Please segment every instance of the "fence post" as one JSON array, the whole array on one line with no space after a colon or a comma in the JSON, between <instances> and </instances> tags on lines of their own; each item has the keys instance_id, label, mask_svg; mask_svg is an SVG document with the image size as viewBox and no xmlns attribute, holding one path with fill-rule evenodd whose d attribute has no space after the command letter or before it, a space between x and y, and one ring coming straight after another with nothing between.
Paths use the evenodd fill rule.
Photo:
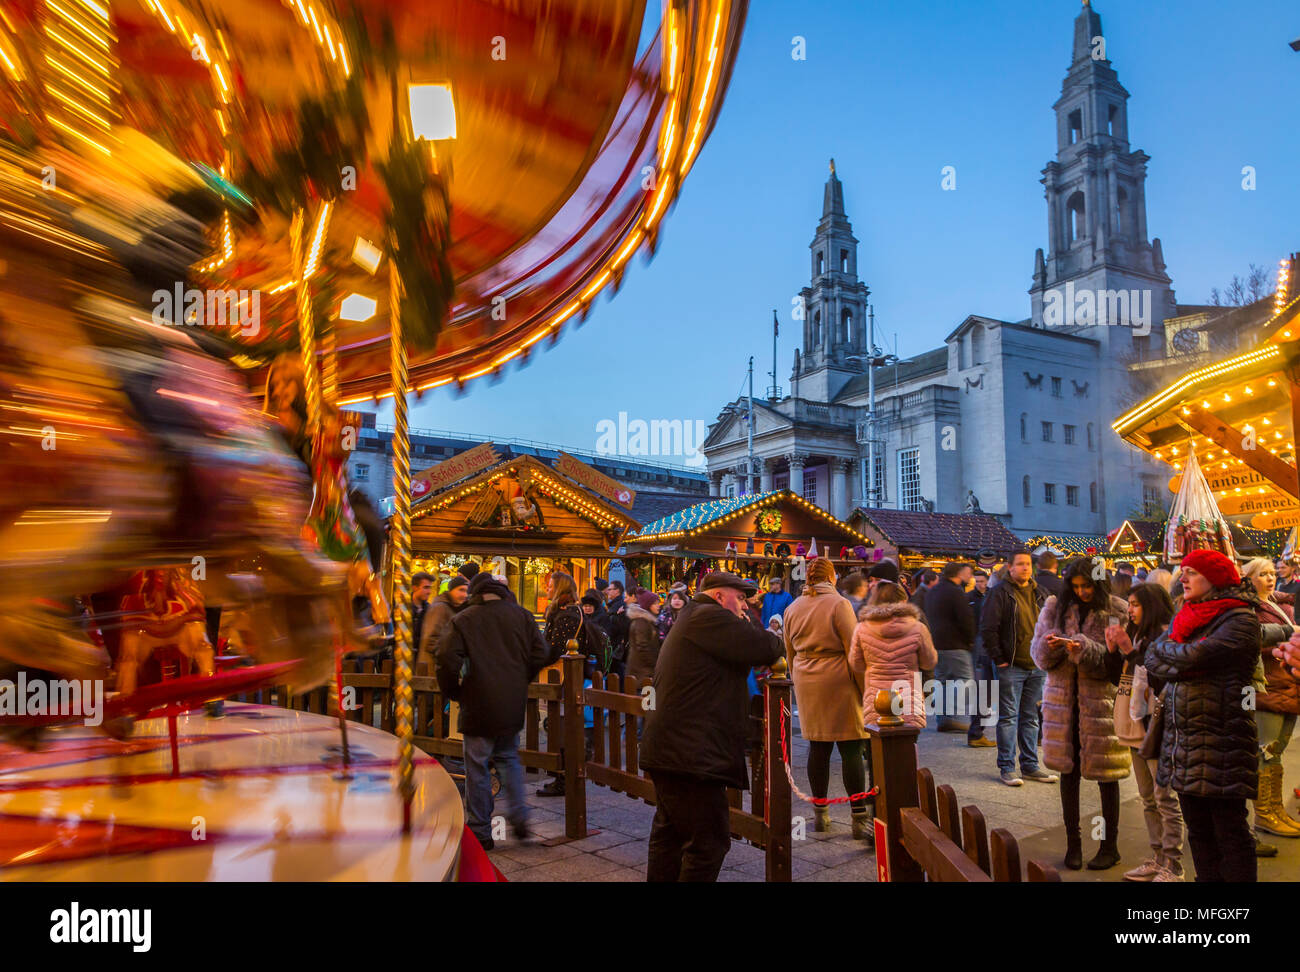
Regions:
<instances>
[{"instance_id":1,"label":"fence post","mask_svg":"<svg viewBox=\"0 0 1300 972\"><path fill-rule=\"evenodd\" d=\"M565 808L565 834L570 839L581 839L587 836L585 749L583 701L584 665L586 656L577 650L577 642L571 639L567 652L562 658L563 676L563 705L562 754L564 766Z\"/></svg>"},{"instance_id":2,"label":"fence post","mask_svg":"<svg viewBox=\"0 0 1300 972\"><path fill-rule=\"evenodd\" d=\"M789 713L792 681L783 675L772 674L764 680L765 704L765 721L766 793L764 821L767 833L765 853L765 879L770 882L791 882L792 825L791 812L792 793L784 764L782 736L788 741L791 731L788 716L783 719L783 713Z\"/></svg>"},{"instance_id":3,"label":"fence post","mask_svg":"<svg viewBox=\"0 0 1300 972\"><path fill-rule=\"evenodd\" d=\"M887 853L891 882L919 882L924 880L924 871L907 852L904 846L901 819L901 809L918 806L917 767L916 744L920 729L906 724L892 709L894 693L882 689L876 696L877 724L868 728L871 738L874 777L872 782L880 788L876 801L876 815L886 823L888 838L886 848L877 847L876 854Z\"/></svg>"}]
</instances>

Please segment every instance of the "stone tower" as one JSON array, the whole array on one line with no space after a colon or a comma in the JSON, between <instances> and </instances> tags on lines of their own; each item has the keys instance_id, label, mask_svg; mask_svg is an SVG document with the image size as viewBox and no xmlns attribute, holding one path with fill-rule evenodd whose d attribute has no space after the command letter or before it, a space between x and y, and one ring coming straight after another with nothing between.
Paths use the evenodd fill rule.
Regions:
<instances>
[{"instance_id":1,"label":"stone tower","mask_svg":"<svg viewBox=\"0 0 1300 972\"><path fill-rule=\"evenodd\" d=\"M1098 379L1087 400L1078 403L1101 432L1098 453L1099 513L1107 530L1116 526L1141 503L1143 485L1152 471L1135 451L1111 432L1110 422L1135 399L1127 364L1164 355L1164 320L1176 315L1175 299L1158 238L1149 241L1145 196L1148 155L1129 146L1128 94L1108 59L1100 15L1086 0L1074 23L1071 63L1056 104L1057 154L1043 171L1049 230L1047 252L1037 250L1030 292L1034 327L1058 328L1098 342Z\"/></svg>"},{"instance_id":2,"label":"stone tower","mask_svg":"<svg viewBox=\"0 0 1300 972\"><path fill-rule=\"evenodd\" d=\"M792 379L797 385L799 397L810 401L829 402L853 376L864 372L864 363L849 356L866 354L867 299L871 291L858 278L857 241L845 212L842 185L836 174L832 158L829 177L824 187L823 212L810 247L812 285L801 290L804 311L803 342Z\"/></svg>"}]
</instances>

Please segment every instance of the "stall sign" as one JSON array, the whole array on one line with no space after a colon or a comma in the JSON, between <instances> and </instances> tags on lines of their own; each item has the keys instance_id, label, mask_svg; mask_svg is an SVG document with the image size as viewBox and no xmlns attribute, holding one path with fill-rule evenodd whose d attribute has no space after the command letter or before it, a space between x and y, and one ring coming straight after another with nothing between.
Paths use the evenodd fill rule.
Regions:
<instances>
[{"instance_id":1,"label":"stall sign","mask_svg":"<svg viewBox=\"0 0 1300 972\"><path fill-rule=\"evenodd\" d=\"M1267 513L1257 514L1251 518L1250 524L1253 529L1260 530L1282 529L1300 526L1300 507L1291 507Z\"/></svg>"},{"instance_id":2,"label":"stall sign","mask_svg":"<svg viewBox=\"0 0 1300 972\"><path fill-rule=\"evenodd\" d=\"M568 478L595 491L622 506L629 509L633 506L636 494L634 490L603 474L568 454L560 451L554 468Z\"/></svg>"},{"instance_id":3,"label":"stall sign","mask_svg":"<svg viewBox=\"0 0 1300 972\"><path fill-rule=\"evenodd\" d=\"M460 480L468 478L490 467L500 460L492 442L486 442L418 472L413 475L411 493L413 500L432 492L436 491Z\"/></svg>"}]
</instances>

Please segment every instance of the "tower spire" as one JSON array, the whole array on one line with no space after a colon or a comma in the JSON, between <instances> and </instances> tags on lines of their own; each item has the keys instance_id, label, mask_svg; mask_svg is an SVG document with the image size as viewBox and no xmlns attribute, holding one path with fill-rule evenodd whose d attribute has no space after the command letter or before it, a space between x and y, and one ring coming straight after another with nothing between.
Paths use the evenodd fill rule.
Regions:
<instances>
[{"instance_id":1,"label":"tower spire","mask_svg":"<svg viewBox=\"0 0 1300 972\"><path fill-rule=\"evenodd\" d=\"M825 185L824 194L823 219L833 216L845 216L842 185L836 174L835 163L832 157L829 166L829 177Z\"/></svg>"}]
</instances>

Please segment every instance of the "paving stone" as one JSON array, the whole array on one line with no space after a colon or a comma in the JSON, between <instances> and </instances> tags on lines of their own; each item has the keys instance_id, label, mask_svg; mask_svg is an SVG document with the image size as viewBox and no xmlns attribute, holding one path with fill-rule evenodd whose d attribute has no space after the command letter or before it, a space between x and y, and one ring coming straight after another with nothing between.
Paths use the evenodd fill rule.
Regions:
<instances>
[{"instance_id":1,"label":"paving stone","mask_svg":"<svg viewBox=\"0 0 1300 972\"><path fill-rule=\"evenodd\" d=\"M545 863L582 855L581 851L570 843L548 846L535 842L517 843L503 843L498 845L498 852L529 867Z\"/></svg>"},{"instance_id":2,"label":"paving stone","mask_svg":"<svg viewBox=\"0 0 1300 972\"><path fill-rule=\"evenodd\" d=\"M603 858L614 862L622 866L632 867L646 865L648 860L648 842L638 840L604 848L596 851L596 855Z\"/></svg>"},{"instance_id":3,"label":"paving stone","mask_svg":"<svg viewBox=\"0 0 1300 972\"><path fill-rule=\"evenodd\" d=\"M601 875L621 868L616 863L591 855L578 855L564 860L554 861L523 869L508 876L511 882L557 881L567 882L578 881L601 880Z\"/></svg>"}]
</instances>

